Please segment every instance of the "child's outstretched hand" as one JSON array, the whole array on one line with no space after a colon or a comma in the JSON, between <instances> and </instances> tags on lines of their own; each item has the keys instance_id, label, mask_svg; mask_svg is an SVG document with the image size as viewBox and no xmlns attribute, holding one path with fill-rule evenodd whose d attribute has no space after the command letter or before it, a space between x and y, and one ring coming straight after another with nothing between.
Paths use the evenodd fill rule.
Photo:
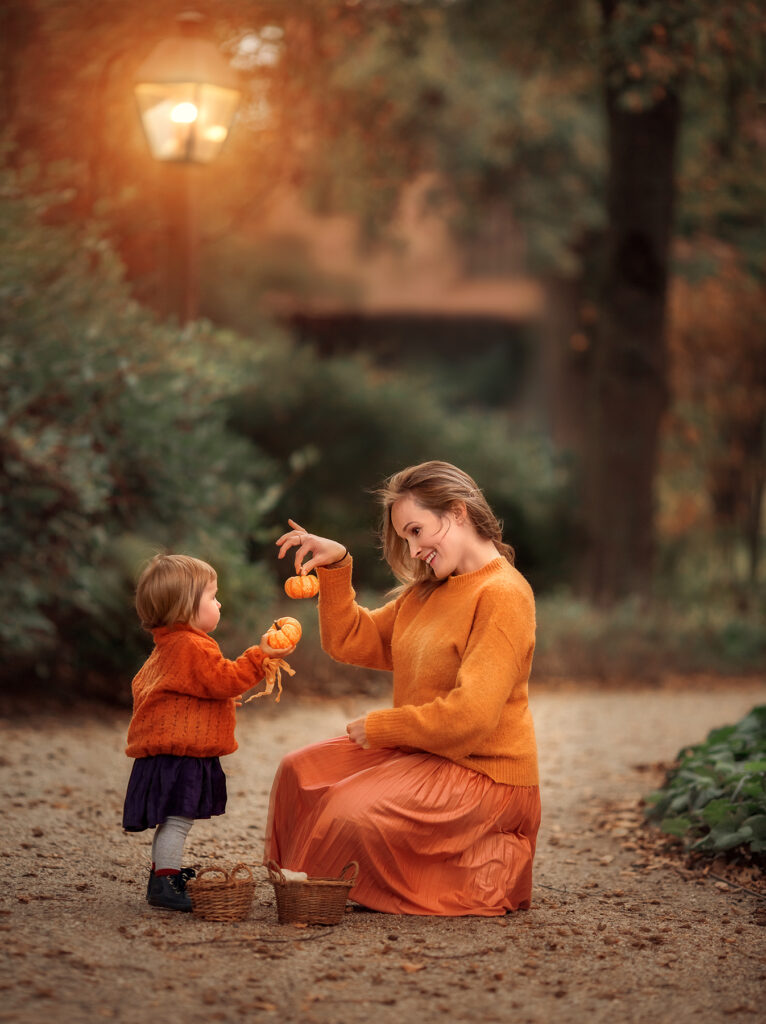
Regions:
<instances>
[{"instance_id":1,"label":"child's outstretched hand","mask_svg":"<svg viewBox=\"0 0 766 1024\"><path fill-rule=\"evenodd\" d=\"M277 649L270 646L267 640L268 633L264 633L259 644L261 650L265 656L279 659L287 657L295 651L296 645L284 648Z\"/></svg>"},{"instance_id":2,"label":"child's outstretched hand","mask_svg":"<svg viewBox=\"0 0 766 1024\"><path fill-rule=\"evenodd\" d=\"M298 548L295 554L295 573L302 575L319 566L328 565L340 560L347 553L345 546L336 541L309 533L294 520L287 519L291 529L282 535L276 542L279 549L278 558L282 559L293 546ZM304 564L303 560L308 555L312 556Z\"/></svg>"}]
</instances>

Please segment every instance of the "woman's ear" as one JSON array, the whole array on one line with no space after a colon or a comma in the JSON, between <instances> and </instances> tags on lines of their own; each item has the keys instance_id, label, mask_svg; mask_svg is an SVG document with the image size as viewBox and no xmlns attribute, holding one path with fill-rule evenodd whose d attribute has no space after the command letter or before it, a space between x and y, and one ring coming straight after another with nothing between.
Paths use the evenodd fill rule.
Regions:
<instances>
[{"instance_id":1,"label":"woman's ear","mask_svg":"<svg viewBox=\"0 0 766 1024\"><path fill-rule=\"evenodd\" d=\"M467 511L465 503L460 501L454 503L450 511L458 525L465 523L467 516Z\"/></svg>"}]
</instances>

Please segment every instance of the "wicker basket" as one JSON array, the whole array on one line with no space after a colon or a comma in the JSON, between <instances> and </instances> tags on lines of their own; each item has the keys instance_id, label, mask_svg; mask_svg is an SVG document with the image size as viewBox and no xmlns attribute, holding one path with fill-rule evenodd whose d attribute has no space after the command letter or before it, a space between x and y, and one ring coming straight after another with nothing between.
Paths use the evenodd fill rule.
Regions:
<instances>
[{"instance_id":1,"label":"wicker basket","mask_svg":"<svg viewBox=\"0 0 766 1024\"><path fill-rule=\"evenodd\" d=\"M276 863L272 859L268 864L268 873L274 888L279 923L334 924L340 923L344 916L348 894L356 880L359 868L358 863L353 861L346 865L338 878L309 878L304 881L287 880ZM349 878L343 877L350 868L354 870Z\"/></svg>"},{"instance_id":2,"label":"wicker basket","mask_svg":"<svg viewBox=\"0 0 766 1024\"><path fill-rule=\"evenodd\" d=\"M187 889L191 898L193 913L208 920L219 921L235 921L244 920L250 913L254 895L255 883L251 870L245 864L239 863L228 872L224 868L212 867L203 869L187 883Z\"/></svg>"}]
</instances>

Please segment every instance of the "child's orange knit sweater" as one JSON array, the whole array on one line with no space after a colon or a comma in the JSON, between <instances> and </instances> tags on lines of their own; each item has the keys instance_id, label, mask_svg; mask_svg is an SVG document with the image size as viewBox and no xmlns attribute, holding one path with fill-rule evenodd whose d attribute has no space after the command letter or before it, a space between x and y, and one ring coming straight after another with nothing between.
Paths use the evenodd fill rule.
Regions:
<instances>
[{"instance_id":1,"label":"child's orange knit sweater","mask_svg":"<svg viewBox=\"0 0 766 1024\"><path fill-rule=\"evenodd\" d=\"M534 597L528 582L502 557L474 572L449 577L423 600L416 585L378 610L370 611L357 605L351 582L352 559L348 556L333 569L320 568L319 612L322 646L335 660L393 672L393 708L368 713L364 724L368 741L372 748L398 747L432 752L486 775L501 784L538 785L536 741L528 701L528 683L535 641Z\"/></svg>"},{"instance_id":2,"label":"child's orange knit sweater","mask_svg":"<svg viewBox=\"0 0 766 1024\"><path fill-rule=\"evenodd\" d=\"M209 757L225 755L237 749L234 733L235 723L235 698L262 680L264 655L258 645L247 649L236 661L226 660L214 638L185 623L152 630L155 648L134 679L132 685L134 708L128 732L126 755L135 758L163 754L196 757Z\"/></svg>"}]
</instances>

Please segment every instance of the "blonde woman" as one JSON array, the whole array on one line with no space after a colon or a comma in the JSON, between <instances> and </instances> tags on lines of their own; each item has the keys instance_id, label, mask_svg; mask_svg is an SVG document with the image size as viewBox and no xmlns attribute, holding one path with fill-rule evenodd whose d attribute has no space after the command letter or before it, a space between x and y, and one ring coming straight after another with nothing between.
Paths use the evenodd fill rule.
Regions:
<instances>
[{"instance_id":1,"label":"blonde woman","mask_svg":"<svg viewBox=\"0 0 766 1024\"><path fill-rule=\"evenodd\" d=\"M281 559L294 547L296 572L317 570L320 581L319 612L323 648L334 660L393 672L393 707L372 712L348 724L345 735L290 753L279 766L271 793L265 856L286 868L316 876L336 876L350 859L361 865L352 897L359 904L379 911L428 915L498 915L530 906L533 861L540 814L536 742L528 701L528 682L535 642L534 598L530 586L514 566L514 550L502 541L501 528L479 487L466 473L448 463L432 461L397 472L381 487L383 554L401 585L390 602L373 611L357 605L352 584L352 558L340 542L312 534L294 521L277 542Z\"/></svg>"}]
</instances>

